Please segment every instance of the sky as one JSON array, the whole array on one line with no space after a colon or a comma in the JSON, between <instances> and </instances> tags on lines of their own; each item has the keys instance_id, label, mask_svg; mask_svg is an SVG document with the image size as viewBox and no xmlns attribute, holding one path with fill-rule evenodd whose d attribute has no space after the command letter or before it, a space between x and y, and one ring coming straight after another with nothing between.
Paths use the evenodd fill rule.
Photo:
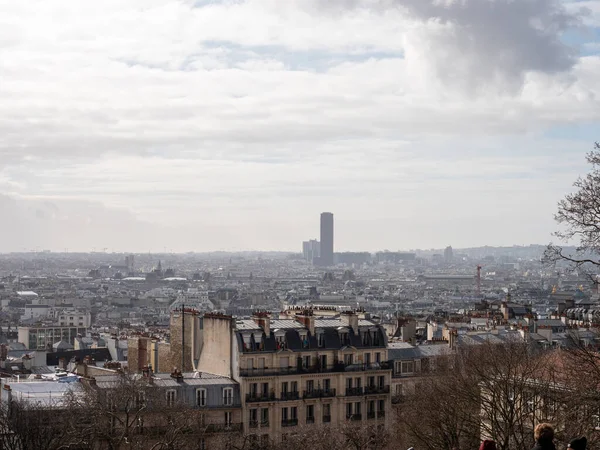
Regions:
<instances>
[{"instance_id":1,"label":"sky","mask_svg":"<svg viewBox=\"0 0 600 450\"><path fill-rule=\"evenodd\" d=\"M97 3L74 0L0 0L0 252L34 250L185 251L301 250L301 241L319 237L319 213L330 210L335 216L335 251L363 251L549 243L556 228L553 218L557 202L572 189L572 183L587 171L585 156L600 135L600 0L105 0Z\"/></svg>"}]
</instances>

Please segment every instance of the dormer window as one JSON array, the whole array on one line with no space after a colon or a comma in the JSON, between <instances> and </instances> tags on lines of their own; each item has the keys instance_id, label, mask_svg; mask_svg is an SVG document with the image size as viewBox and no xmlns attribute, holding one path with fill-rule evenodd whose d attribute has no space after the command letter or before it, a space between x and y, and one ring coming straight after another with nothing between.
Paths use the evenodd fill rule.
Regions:
<instances>
[{"instance_id":1,"label":"dormer window","mask_svg":"<svg viewBox=\"0 0 600 450\"><path fill-rule=\"evenodd\" d=\"M317 337L318 347L323 347L325 346L324 333L320 333L316 335L318 336Z\"/></svg>"},{"instance_id":2,"label":"dormer window","mask_svg":"<svg viewBox=\"0 0 600 450\"><path fill-rule=\"evenodd\" d=\"M350 340L349 337L349 333L347 332L340 332L340 340L342 345L348 345Z\"/></svg>"}]
</instances>

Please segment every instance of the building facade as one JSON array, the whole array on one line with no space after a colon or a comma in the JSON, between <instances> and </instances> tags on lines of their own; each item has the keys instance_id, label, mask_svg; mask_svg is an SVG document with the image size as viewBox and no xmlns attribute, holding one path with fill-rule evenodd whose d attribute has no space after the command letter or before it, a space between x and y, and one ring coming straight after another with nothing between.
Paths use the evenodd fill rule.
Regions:
<instances>
[{"instance_id":1,"label":"building facade","mask_svg":"<svg viewBox=\"0 0 600 450\"><path fill-rule=\"evenodd\" d=\"M86 336L88 329L84 327L67 326L63 327L18 327L18 342L23 343L27 349L38 350L47 350L51 351L54 344L63 341L73 345L77 335Z\"/></svg>"}]
</instances>

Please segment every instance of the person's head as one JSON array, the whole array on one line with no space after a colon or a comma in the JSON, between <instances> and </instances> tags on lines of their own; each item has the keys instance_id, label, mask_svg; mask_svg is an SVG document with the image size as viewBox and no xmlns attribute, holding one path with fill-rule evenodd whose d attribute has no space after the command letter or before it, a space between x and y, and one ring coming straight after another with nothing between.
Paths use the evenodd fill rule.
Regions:
<instances>
[{"instance_id":1,"label":"person's head","mask_svg":"<svg viewBox=\"0 0 600 450\"><path fill-rule=\"evenodd\" d=\"M585 450L587 445L587 441L586 437L582 436L582 437L574 439L570 441L567 447L568 449L579 450Z\"/></svg>"},{"instance_id":2,"label":"person's head","mask_svg":"<svg viewBox=\"0 0 600 450\"><path fill-rule=\"evenodd\" d=\"M496 446L495 441L491 440L484 440L481 444L479 450L496 450Z\"/></svg>"},{"instance_id":3,"label":"person's head","mask_svg":"<svg viewBox=\"0 0 600 450\"><path fill-rule=\"evenodd\" d=\"M534 432L535 440L539 442L552 442L554 439L554 429L550 424L546 423L541 423L536 426Z\"/></svg>"}]
</instances>

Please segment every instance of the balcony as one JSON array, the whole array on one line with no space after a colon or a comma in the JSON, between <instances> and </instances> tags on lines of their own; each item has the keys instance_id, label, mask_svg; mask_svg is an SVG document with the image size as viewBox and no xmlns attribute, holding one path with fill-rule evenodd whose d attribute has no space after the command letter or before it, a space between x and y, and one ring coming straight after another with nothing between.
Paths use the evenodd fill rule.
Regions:
<instances>
[{"instance_id":1,"label":"balcony","mask_svg":"<svg viewBox=\"0 0 600 450\"><path fill-rule=\"evenodd\" d=\"M377 417L378 419L383 418L385 418L385 411L378 411L377 413Z\"/></svg>"},{"instance_id":2,"label":"balcony","mask_svg":"<svg viewBox=\"0 0 600 450\"><path fill-rule=\"evenodd\" d=\"M261 428L268 428L269 426L269 420L263 420L265 421L261 421L260 424Z\"/></svg>"},{"instance_id":3,"label":"balcony","mask_svg":"<svg viewBox=\"0 0 600 450\"><path fill-rule=\"evenodd\" d=\"M388 385L382 386L378 385L375 385L371 386L366 386L365 389L365 395L384 394L389 394L390 392L390 386Z\"/></svg>"},{"instance_id":4,"label":"balcony","mask_svg":"<svg viewBox=\"0 0 600 450\"><path fill-rule=\"evenodd\" d=\"M258 426L258 421L256 420L250 420L249 423L249 428L257 428Z\"/></svg>"},{"instance_id":5,"label":"balcony","mask_svg":"<svg viewBox=\"0 0 600 450\"><path fill-rule=\"evenodd\" d=\"M298 420L297 418L295 419L282 419L281 424L282 427L288 427L297 426L298 424Z\"/></svg>"},{"instance_id":6,"label":"balcony","mask_svg":"<svg viewBox=\"0 0 600 450\"><path fill-rule=\"evenodd\" d=\"M246 394L246 402L249 403L260 402L264 402L275 401L275 395L272 391L271 393L254 393Z\"/></svg>"},{"instance_id":7,"label":"balcony","mask_svg":"<svg viewBox=\"0 0 600 450\"><path fill-rule=\"evenodd\" d=\"M375 419L376 415L375 411L370 411L368 412L367 413L367 418L368 420Z\"/></svg>"},{"instance_id":8,"label":"balcony","mask_svg":"<svg viewBox=\"0 0 600 450\"><path fill-rule=\"evenodd\" d=\"M228 424L211 424L207 425L206 430L207 433L212 433L235 432L241 432L243 427L241 423L232 423Z\"/></svg>"},{"instance_id":9,"label":"balcony","mask_svg":"<svg viewBox=\"0 0 600 450\"><path fill-rule=\"evenodd\" d=\"M331 421L331 416L329 415L324 415L323 418L323 423L330 423Z\"/></svg>"},{"instance_id":10,"label":"balcony","mask_svg":"<svg viewBox=\"0 0 600 450\"><path fill-rule=\"evenodd\" d=\"M315 418L313 417L307 417L306 420L306 424L314 424L315 422Z\"/></svg>"},{"instance_id":11,"label":"balcony","mask_svg":"<svg viewBox=\"0 0 600 450\"><path fill-rule=\"evenodd\" d=\"M314 389L312 390L303 392L303 399L320 398L324 398L335 397L336 395L336 390L334 389Z\"/></svg>"},{"instance_id":12,"label":"balcony","mask_svg":"<svg viewBox=\"0 0 600 450\"><path fill-rule=\"evenodd\" d=\"M363 388L361 387L355 387L353 388L346 388L346 396L359 396L363 395Z\"/></svg>"},{"instance_id":13,"label":"balcony","mask_svg":"<svg viewBox=\"0 0 600 450\"><path fill-rule=\"evenodd\" d=\"M318 364L308 367L267 368L257 369L240 369L239 373L241 377L254 377L275 376L292 375L318 373L360 372L361 371L376 371L391 370L391 365L387 362L365 364L346 364L340 362L323 367Z\"/></svg>"},{"instance_id":14,"label":"balcony","mask_svg":"<svg viewBox=\"0 0 600 450\"><path fill-rule=\"evenodd\" d=\"M347 419L351 421L361 421L362 419L362 415L360 414L354 414L350 415L347 415Z\"/></svg>"},{"instance_id":15,"label":"balcony","mask_svg":"<svg viewBox=\"0 0 600 450\"><path fill-rule=\"evenodd\" d=\"M299 400L299 393L298 391L294 391L292 392L281 392L280 399L280 400L285 401L295 400Z\"/></svg>"}]
</instances>

